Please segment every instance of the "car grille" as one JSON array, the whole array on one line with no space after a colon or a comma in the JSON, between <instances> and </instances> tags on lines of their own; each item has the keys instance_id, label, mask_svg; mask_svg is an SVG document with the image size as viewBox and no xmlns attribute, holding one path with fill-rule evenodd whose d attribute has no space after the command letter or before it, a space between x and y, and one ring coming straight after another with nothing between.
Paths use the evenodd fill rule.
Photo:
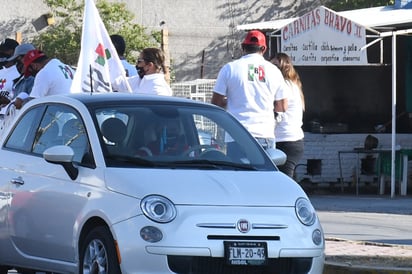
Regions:
<instances>
[{"instance_id":1,"label":"car grille","mask_svg":"<svg viewBox=\"0 0 412 274\"><path fill-rule=\"evenodd\" d=\"M269 259L267 265L263 266L231 266L227 265L224 258L201 257L191 256L168 256L168 260L169 268L174 272L180 274L279 274L305 274L309 272L312 264L312 258L285 258Z\"/></svg>"}]
</instances>

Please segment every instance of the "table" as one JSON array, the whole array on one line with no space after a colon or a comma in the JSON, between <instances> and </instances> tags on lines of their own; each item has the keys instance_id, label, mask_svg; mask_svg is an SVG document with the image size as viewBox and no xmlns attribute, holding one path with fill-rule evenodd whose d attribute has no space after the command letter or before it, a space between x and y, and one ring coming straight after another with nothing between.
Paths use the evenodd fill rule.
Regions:
<instances>
[{"instance_id":1,"label":"table","mask_svg":"<svg viewBox=\"0 0 412 274\"><path fill-rule=\"evenodd\" d=\"M352 150L346 150L338 151L339 169L340 173L341 191L344 192L344 185L342 171L342 165L341 154L356 154L356 168L355 181L356 195L360 194L359 193L359 187L361 170L360 163L360 154L372 154L376 156L378 169L377 171L377 175L379 179L379 194L383 195L385 187L385 173L388 173L388 170L383 168L383 162L389 154L389 159L391 159L391 155L392 149L375 149L369 150L362 148L357 148ZM408 161L410 156L412 159L412 149L397 149L395 152L396 155L395 164L398 169L394 170L399 173L402 169L402 175L399 180L400 180L400 194L404 197L407 193L407 187L408 165ZM388 165L391 165L391 160L390 160ZM391 167L389 167L389 176L390 172Z\"/></svg>"}]
</instances>

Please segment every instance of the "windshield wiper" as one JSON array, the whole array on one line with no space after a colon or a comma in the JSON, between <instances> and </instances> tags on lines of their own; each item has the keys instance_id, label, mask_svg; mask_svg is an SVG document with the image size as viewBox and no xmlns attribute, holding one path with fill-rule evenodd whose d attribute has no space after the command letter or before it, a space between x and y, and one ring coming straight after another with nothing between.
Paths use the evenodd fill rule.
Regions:
<instances>
[{"instance_id":1,"label":"windshield wiper","mask_svg":"<svg viewBox=\"0 0 412 274\"><path fill-rule=\"evenodd\" d=\"M113 164L117 164L115 163L118 162L136 165L139 166L150 167L154 167L157 165L152 161L150 161L146 159L139 157L133 157L121 155L107 155L106 158L109 158Z\"/></svg>"},{"instance_id":2,"label":"windshield wiper","mask_svg":"<svg viewBox=\"0 0 412 274\"><path fill-rule=\"evenodd\" d=\"M174 168L185 167L205 169L218 169L220 170L225 169L246 170L250 170L254 171L258 170L258 169L248 164L237 163L225 161L217 161L202 159L183 160L177 161L158 161L154 162L140 157L133 157L121 155L109 155L105 157L110 159L112 164L118 165L126 163L136 165L134 166L151 167Z\"/></svg>"},{"instance_id":3,"label":"windshield wiper","mask_svg":"<svg viewBox=\"0 0 412 274\"><path fill-rule=\"evenodd\" d=\"M258 169L248 164L237 163L225 161L217 161L202 159L192 159L194 160L190 160L178 161L168 162L169 165L182 166L194 167L203 168L219 169L228 168L233 168L237 170L251 170L255 171Z\"/></svg>"}]
</instances>

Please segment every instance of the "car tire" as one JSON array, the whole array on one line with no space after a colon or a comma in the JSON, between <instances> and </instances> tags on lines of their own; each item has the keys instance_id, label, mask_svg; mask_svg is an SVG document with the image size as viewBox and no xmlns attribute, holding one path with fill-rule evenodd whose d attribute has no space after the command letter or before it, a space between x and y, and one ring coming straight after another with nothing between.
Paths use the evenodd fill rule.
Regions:
<instances>
[{"instance_id":1,"label":"car tire","mask_svg":"<svg viewBox=\"0 0 412 274\"><path fill-rule=\"evenodd\" d=\"M92 229L87 235L82 243L80 243L80 257L79 272L80 274L87 273L93 274L94 273L104 273L119 274L121 273L116 251L114 240L110 232L107 228L103 226L99 226ZM102 272L100 271L105 270Z\"/></svg>"}]
</instances>

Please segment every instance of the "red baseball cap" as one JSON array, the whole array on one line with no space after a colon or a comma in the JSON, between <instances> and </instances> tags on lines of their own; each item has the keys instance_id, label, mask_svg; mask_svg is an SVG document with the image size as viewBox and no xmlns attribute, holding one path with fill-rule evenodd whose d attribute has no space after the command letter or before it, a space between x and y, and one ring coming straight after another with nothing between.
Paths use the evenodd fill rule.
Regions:
<instances>
[{"instance_id":1,"label":"red baseball cap","mask_svg":"<svg viewBox=\"0 0 412 274\"><path fill-rule=\"evenodd\" d=\"M242 44L243 45L247 45L264 46L266 49L266 39L265 35L261 32L257 30L251 30L253 31L249 31Z\"/></svg>"},{"instance_id":2,"label":"red baseball cap","mask_svg":"<svg viewBox=\"0 0 412 274\"><path fill-rule=\"evenodd\" d=\"M30 73L27 69L33 62L34 61L40 57L42 57L46 55L41 51L37 49L33 49L35 50L31 50L26 53L23 59L24 69L25 76L29 76L30 74Z\"/></svg>"}]
</instances>

